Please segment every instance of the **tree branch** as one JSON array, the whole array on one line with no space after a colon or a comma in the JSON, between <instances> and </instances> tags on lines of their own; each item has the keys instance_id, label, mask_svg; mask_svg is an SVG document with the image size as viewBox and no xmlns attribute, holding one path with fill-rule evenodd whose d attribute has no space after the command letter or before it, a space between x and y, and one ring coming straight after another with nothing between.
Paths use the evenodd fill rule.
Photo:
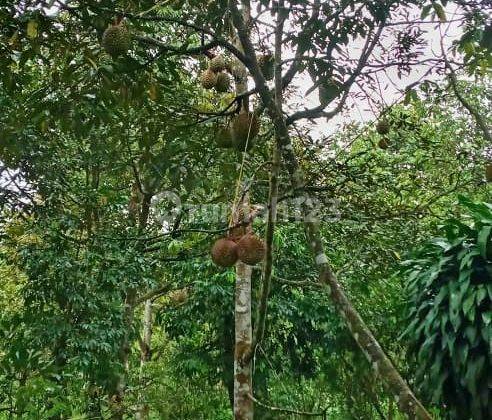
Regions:
<instances>
[{"instance_id":1,"label":"tree branch","mask_svg":"<svg viewBox=\"0 0 492 420\"><path fill-rule=\"evenodd\" d=\"M463 106L474 118L477 125L483 133L484 137L491 146L492 144L492 134L486 121L477 109L473 107L467 99L463 95L459 90L457 79L454 70L446 60L447 67L450 71L449 76L450 84L456 97Z\"/></svg>"},{"instance_id":2,"label":"tree branch","mask_svg":"<svg viewBox=\"0 0 492 420\"><path fill-rule=\"evenodd\" d=\"M339 113L347 100L350 89L356 79L361 73L366 64L366 63L378 41L385 26L384 20L378 28L377 32L372 39L368 35L365 45L358 62L357 66L345 83L342 86L343 95L337 106L332 110L328 112L324 111L326 105L322 104L317 107L297 112L290 116L286 120L286 124L290 125L298 120L306 118L310 119L324 117L331 119Z\"/></svg>"},{"instance_id":3,"label":"tree branch","mask_svg":"<svg viewBox=\"0 0 492 420\"><path fill-rule=\"evenodd\" d=\"M172 290L172 285L171 283L167 283L157 288L152 290L147 293L136 299L134 306L138 306L138 305L143 303L148 300L153 300Z\"/></svg>"},{"instance_id":4,"label":"tree branch","mask_svg":"<svg viewBox=\"0 0 492 420\"><path fill-rule=\"evenodd\" d=\"M169 45L164 42L158 40L154 38L137 35L133 37L144 44L152 46L157 47L164 52L170 52L176 55L198 55L202 54L207 51L220 45L220 44L216 39L206 44L196 47L189 48L175 47Z\"/></svg>"},{"instance_id":5,"label":"tree branch","mask_svg":"<svg viewBox=\"0 0 492 420\"><path fill-rule=\"evenodd\" d=\"M321 412L308 412L291 409L284 408L268 405L256 399L253 395L249 394L249 398L256 404L273 412L280 412L287 413L304 416L313 417L325 417L326 413L326 409Z\"/></svg>"},{"instance_id":6,"label":"tree branch","mask_svg":"<svg viewBox=\"0 0 492 420\"><path fill-rule=\"evenodd\" d=\"M431 416L414 394L394 366L347 297L332 270L324 250L323 243L317 220L313 219L311 215L313 201L306 191L304 199L303 209L305 228L308 243L314 255L315 262L319 272L319 283L326 285L327 292L339 313L344 319L355 340L377 374L380 374L392 393L397 398L400 409L410 417L430 420ZM259 69L253 45L249 37L235 0L228 0L229 8L231 12L232 19L246 56L253 58L245 63L253 76L261 99L271 119L276 132L277 146L283 157L291 178L291 184L293 189L303 188L306 183L304 174L300 167L294 152L285 119L281 111L277 107ZM358 66L363 67L363 59Z\"/></svg>"},{"instance_id":7,"label":"tree branch","mask_svg":"<svg viewBox=\"0 0 492 420\"><path fill-rule=\"evenodd\" d=\"M266 252L263 273L263 280L261 288L256 327L253 338L253 342L248 357L250 357L254 354L256 346L260 344L264 337L266 326L266 318L268 306L268 300L270 292L273 267L273 243L274 233L277 217L277 208L280 170L280 155L275 142L272 152L272 164L270 178L268 209L268 216L265 237ZM274 72L275 84L275 98L278 109L281 109L283 100L282 89L282 76L281 72L282 50L282 39L284 24L289 12L284 10L284 1L282 0L278 4L279 8L275 33L275 47L274 58L275 68Z\"/></svg>"}]
</instances>

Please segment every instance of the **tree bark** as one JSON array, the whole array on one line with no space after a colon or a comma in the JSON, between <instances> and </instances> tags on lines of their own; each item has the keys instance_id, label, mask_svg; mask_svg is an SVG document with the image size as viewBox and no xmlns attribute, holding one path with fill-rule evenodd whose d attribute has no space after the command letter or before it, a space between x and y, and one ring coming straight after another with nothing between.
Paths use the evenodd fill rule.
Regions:
<instances>
[{"instance_id":1,"label":"tree bark","mask_svg":"<svg viewBox=\"0 0 492 420\"><path fill-rule=\"evenodd\" d=\"M152 308L152 300L149 299L145 301L143 320L143 331L141 343L140 366L140 379L142 382L142 375L144 367L147 362L151 360L152 353L151 352L152 328L153 323ZM149 408L147 404L140 401L138 411L135 417L139 420L143 420L148 418ZM140 398L141 398L141 393L139 394Z\"/></svg>"},{"instance_id":2,"label":"tree bark","mask_svg":"<svg viewBox=\"0 0 492 420\"><path fill-rule=\"evenodd\" d=\"M132 287L126 293L123 317L125 328L125 332L119 350L119 357L123 370L119 376L117 381L115 393L111 398L112 402L112 419L123 419L125 410L124 405L124 397L126 389L126 379L129 369L129 360L131 353L131 340L130 340L134 322L134 315L137 298L137 289ZM138 234L141 235L147 226L150 210L150 206L153 194L151 193L144 193L142 196L142 201L139 215Z\"/></svg>"},{"instance_id":3,"label":"tree bark","mask_svg":"<svg viewBox=\"0 0 492 420\"><path fill-rule=\"evenodd\" d=\"M265 233L265 260L263 268L263 272L261 289L255 328L253 345L251 350L254 352L256 348L261 342L265 334L268 304L268 300L270 292L273 267L273 242L275 227L277 219L277 211L279 180L281 165L279 152L275 142L272 149L272 162L270 174L268 205L268 215ZM279 1L279 10L283 10L277 17L275 32L274 71L275 89L275 101L277 108L281 110L283 101L281 65L282 59L282 37L285 20L287 15L284 11L284 0Z\"/></svg>"},{"instance_id":4,"label":"tree bark","mask_svg":"<svg viewBox=\"0 0 492 420\"><path fill-rule=\"evenodd\" d=\"M246 60L245 64L253 77L261 99L272 121L276 134L277 146L282 156L291 178L291 185L294 191L300 193L303 200L302 210L307 238L319 271L319 282L326 286L327 293L341 316L345 321L354 339L361 349L375 371L383 380L397 401L401 411L407 414L409 418L431 419L430 415L413 393L391 362L373 335L347 297L332 270L323 248L322 239L319 229L319 223L312 214L314 209L313 200L305 189L305 176L299 165L293 149L285 118L278 108L259 68L254 49L244 22L235 0L229 0L229 7L231 12L233 23L237 31Z\"/></svg>"},{"instance_id":5,"label":"tree bark","mask_svg":"<svg viewBox=\"0 0 492 420\"><path fill-rule=\"evenodd\" d=\"M251 280L252 272L252 267L238 260L236 267L235 301L234 308L235 337L234 360L234 402L233 411L235 420L252 420L254 413L254 404L249 396L253 391L252 368L252 360L247 356L251 353L252 345L252 313L251 294L252 284ZM233 222L238 222L240 217L244 219L249 218L249 196L239 203L238 208L233 208ZM235 79L236 94L240 95L248 90L246 68L241 64L241 70ZM249 1L243 1L242 19L247 27L246 31L249 33L250 7ZM248 97L242 99L242 111L249 111ZM234 34L233 38L235 44L241 51L241 42ZM251 230L249 225L246 230ZM234 203L234 207L238 204Z\"/></svg>"},{"instance_id":6,"label":"tree bark","mask_svg":"<svg viewBox=\"0 0 492 420\"><path fill-rule=\"evenodd\" d=\"M251 358L245 356L250 353L252 343L251 302L251 283L252 267L241 262L238 262L236 268L235 309L235 341L234 364L234 418L237 420L253 420L253 402L249 396L252 392L252 369Z\"/></svg>"}]
</instances>

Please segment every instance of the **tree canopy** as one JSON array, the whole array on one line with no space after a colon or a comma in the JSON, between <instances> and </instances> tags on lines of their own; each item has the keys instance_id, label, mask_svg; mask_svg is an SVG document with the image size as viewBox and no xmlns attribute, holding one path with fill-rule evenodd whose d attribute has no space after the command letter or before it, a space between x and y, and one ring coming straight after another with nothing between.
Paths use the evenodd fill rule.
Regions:
<instances>
[{"instance_id":1,"label":"tree canopy","mask_svg":"<svg viewBox=\"0 0 492 420\"><path fill-rule=\"evenodd\" d=\"M491 417L491 224L492 140L490 128L492 37L489 3L477 1L187 1L5 1L0 7L0 304L0 418L126 418L151 419L354 418L485 419ZM219 266L211 248L225 238L227 257Z\"/></svg>"}]
</instances>

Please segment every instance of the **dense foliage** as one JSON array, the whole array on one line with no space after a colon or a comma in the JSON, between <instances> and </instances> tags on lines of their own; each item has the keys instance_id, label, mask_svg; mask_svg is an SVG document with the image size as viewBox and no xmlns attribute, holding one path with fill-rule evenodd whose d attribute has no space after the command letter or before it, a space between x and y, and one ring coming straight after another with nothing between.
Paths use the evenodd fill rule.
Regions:
<instances>
[{"instance_id":1,"label":"dense foliage","mask_svg":"<svg viewBox=\"0 0 492 420\"><path fill-rule=\"evenodd\" d=\"M417 365L416 378L424 392L435 402L444 402L451 417L459 419L467 418L480 419L490 418L492 414L490 401L492 397L489 385L492 380L492 362L490 349L492 334L492 205L485 203L475 204L462 198L460 203L468 210L467 220L454 219L447 222L441 229L444 236L436 238L420 249L413 259L405 262L408 268L409 318L410 323L406 331Z\"/></svg>"},{"instance_id":2,"label":"dense foliage","mask_svg":"<svg viewBox=\"0 0 492 420\"><path fill-rule=\"evenodd\" d=\"M212 243L226 233L238 194L248 195L253 208L267 209L276 131L256 89L241 95L203 88L199 79L214 54L222 54L230 65L237 63L227 41L236 42L228 1L6 1L0 4L0 368L0 418L83 419L104 418L231 419L234 396L234 320L236 272L213 265L209 253ZM490 297L491 208L478 202L490 202L491 185L484 175L491 147L473 111L490 127L491 87L487 74L490 64L490 23L480 2L457 2L462 30L449 49L450 62L457 70L457 88L450 87L443 58L434 59L425 79L406 88L402 80L419 62L425 43L417 25L444 24L447 1L323 1L317 15L316 1L288 1L289 18L283 48L300 56L295 81L284 90L284 109L294 152L307 181L302 191L313 195L327 257L351 301L399 371L413 385L417 379L435 417L487 418L492 403L487 386L491 342ZM278 217L273 236L273 271L264 338L252 354L256 418L285 418L297 410L332 419L399 418L394 396L376 376L331 300L328 288L320 283L300 215L301 192L292 187L284 161L279 170ZM219 147L216 133L230 126L246 96L259 117L260 131L249 154ZM272 23L282 12L278 2L254 1L253 40L257 55L273 52ZM133 41L112 57L105 49L104 31L122 19ZM445 227L446 237L426 247L409 265L413 280L400 273L400 262L413 246L437 235L439 225L450 216L455 219ZM335 130L321 120L368 102L372 121L350 121ZM257 324L265 268L258 264L252 271L253 327ZM352 56L388 23L370 61L360 68ZM384 97L378 77L396 68L399 91L391 104ZM304 96L317 89L322 107L335 106L333 115L316 107L305 116ZM405 289L410 294L411 326L403 340ZM262 237L267 229L265 218L257 217L250 227ZM474 217L474 225L456 204L459 195ZM379 134L373 117L388 122L387 134ZM281 71L289 80L292 60L285 55ZM407 339L417 360L407 358ZM230 81L240 78L233 68ZM352 87L351 102L344 102Z\"/></svg>"}]
</instances>

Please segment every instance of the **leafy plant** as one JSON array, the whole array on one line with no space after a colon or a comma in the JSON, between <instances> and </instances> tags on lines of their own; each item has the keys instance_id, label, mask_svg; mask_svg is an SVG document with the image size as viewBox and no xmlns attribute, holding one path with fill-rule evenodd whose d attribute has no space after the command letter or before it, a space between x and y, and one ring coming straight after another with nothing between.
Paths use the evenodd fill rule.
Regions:
<instances>
[{"instance_id":1,"label":"leafy plant","mask_svg":"<svg viewBox=\"0 0 492 420\"><path fill-rule=\"evenodd\" d=\"M492 205L487 203L475 203L461 196L460 202L467 210L469 214L466 221L451 219L442 227L443 237L435 238L418 250L414 258L405 262L408 281L407 289L409 298L408 326L404 334L411 342L410 349L416 360L416 378L421 391L434 402L444 404L449 417L463 419L484 419L492 417L492 391L490 387L492 378Z\"/></svg>"}]
</instances>

